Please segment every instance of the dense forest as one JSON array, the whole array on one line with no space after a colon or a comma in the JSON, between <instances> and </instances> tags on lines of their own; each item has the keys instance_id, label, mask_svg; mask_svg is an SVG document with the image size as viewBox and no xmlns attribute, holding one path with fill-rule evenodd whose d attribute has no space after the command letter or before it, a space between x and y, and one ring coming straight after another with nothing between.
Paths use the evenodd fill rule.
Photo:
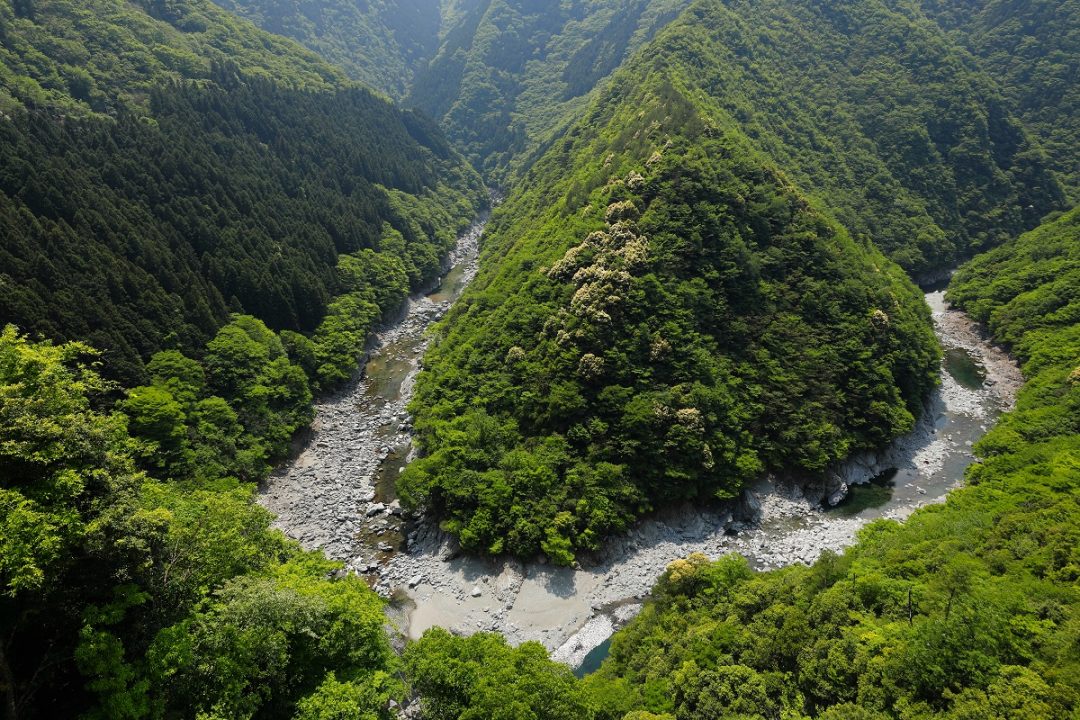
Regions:
<instances>
[{"instance_id":1,"label":"dense forest","mask_svg":"<svg viewBox=\"0 0 1080 720\"><path fill-rule=\"evenodd\" d=\"M1080 715L1080 617L1080 224L1076 97L1080 11L1075 0L563 0L219 0L0 0L0 716L18 718L589 720L875 720L1065 718ZM720 503L769 472L813 480L855 451L880 447L912 428L937 380L940 352L916 280L942 276L961 261L947 294L1022 363L1026 382L1015 407L978 443L965 487L907 519L871 522L850 549L776 571L755 572L743 558L693 555L668 566L640 615L612 639L610 659L583 681L533 641L513 648L502 635L431 630L414 643L399 636L366 581L275 531L254 493L313 419L313 400L353 379L375 327L440 276L456 237L488 202L480 177L507 191L483 238L478 277L437 328L410 407L418 454L397 483L406 506L437 520L470 552L574 565L653 510L681 501Z\"/></svg>"},{"instance_id":2,"label":"dense forest","mask_svg":"<svg viewBox=\"0 0 1080 720\"><path fill-rule=\"evenodd\" d=\"M354 376L371 330L412 292L438 278L446 251L487 200L478 178L425 116L395 108L314 55L199 0L160 2L19 0L0 4L0 318L6 324L0 337L0 685L4 717L313 717L343 701L385 717L387 697L402 697L379 600L358 578L335 577L336 567L270 531L271 516L252 502L254 487L310 421L312 396Z\"/></svg>"},{"instance_id":3,"label":"dense forest","mask_svg":"<svg viewBox=\"0 0 1080 720\"><path fill-rule=\"evenodd\" d=\"M59 88L41 98L19 86L11 91L26 107L12 110L0 130L0 226L4 231L1 246L0 316L26 330L59 340L82 339L106 350L107 373L130 383L144 381L143 361L160 349L176 349L195 354L234 311L256 315L276 330L313 331L326 314L331 299L347 290L338 259L372 249L404 267L407 286L394 289L392 276L372 276L375 286L384 282L401 296L438 276L442 256L485 199L479 183L426 117L398 110L363 88L343 86L334 90L289 88L229 62L210 66L200 84L155 74L145 81L163 83L147 91L137 78L96 73L86 94L84 103L76 92ZM32 19L20 18L7 31L20 58L35 57L35 49L64 39L76 5L41 5ZM109 27L99 19L82 43L87 53L128 52L128 44L96 45ZM60 118L72 105L109 111L112 117ZM124 101L133 92L147 95L142 107ZM25 60L10 65L16 73L26 66Z\"/></svg>"},{"instance_id":4,"label":"dense forest","mask_svg":"<svg viewBox=\"0 0 1080 720\"><path fill-rule=\"evenodd\" d=\"M537 147L552 133L582 112L589 91L620 66L636 50L640 48L685 7L689 0L609 0L553 3L534 0L489 0L476 5L446 34L436 55L417 73L406 100L441 122L447 134L492 184L506 184L515 170L528 166Z\"/></svg>"},{"instance_id":5,"label":"dense forest","mask_svg":"<svg viewBox=\"0 0 1080 720\"><path fill-rule=\"evenodd\" d=\"M738 556L712 562L697 556L673 564L657 586L653 602L613 643L611 659L589 683L617 717L636 707L684 718L716 717L715 708L755 718L778 717L786 711L826 718L1067 718L1080 709L1080 658L1077 654L1080 564L1080 513L1077 506L1080 423L1080 213L1076 210L961 267L949 289L950 299L982 321L1022 361L1026 382L1015 407L975 448L982 461L969 470L966 488L952 492L947 503L922 509L903 524L881 520L862 531L858 544L840 556L826 555L814 565L755 575Z\"/></svg>"},{"instance_id":6,"label":"dense forest","mask_svg":"<svg viewBox=\"0 0 1080 720\"><path fill-rule=\"evenodd\" d=\"M812 2L700 2L669 27L652 50L668 54L693 86L716 102L719 111L735 119L760 148L807 191L826 199L831 212L855 234L868 238L912 275L932 275L954 261L1034 226L1049 211L1064 207L1062 190L1038 144L1011 115L987 74L974 67L928 22L891 11L885 2L862 2L828 7Z\"/></svg>"},{"instance_id":7,"label":"dense forest","mask_svg":"<svg viewBox=\"0 0 1080 720\"><path fill-rule=\"evenodd\" d=\"M269 31L294 38L356 77L438 120L449 137L491 184L507 186L515 172L528 165L541 141L581 112L589 92L676 16L690 0L597 0L553 3L534 0L384 0L357 3L346 0L304 0L298 3L275 0L217 0L220 6L237 11Z\"/></svg>"},{"instance_id":8,"label":"dense forest","mask_svg":"<svg viewBox=\"0 0 1080 720\"><path fill-rule=\"evenodd\" d=\"M1080 513L1076 501L1080 478L1080 213L1078 208L961 267L947 296L978 319L1022 361L1026 383L1016 404L974 449L981 460L968 470L967 487L952 492L947 503L923 508L903 523L881 519L862 530L857 544L841 554L825 553L817 562L764 573L752 571L743 558L694 555L670 564L641 615L614 636L610 656L598 672L577 683L562 665L545 660L541 646L529 643L512 650L500 636L482 633L463 639L432 629L404 655L412 684L424 696L426 716L450 719L481 717L628 720L785 719L858 720L922 719L985 720L1070 718L1080 709L1080 658L1077 654L1080 564Z\"/></svg>"},{"instance_id":9,"label":"dense forest","mask_svg":"<svg viewBox=\"0 0 1080 720\"><path fill-rule=\"evenodd\" d=\"M981 65L999 82L1002 91L1018 115L1040 139L1074 201L1080 192L1080 161L1075 150L1080 140L1080 51L1080 4L1072 0L1030 0L1025 2L956 0L922 0L921 8L979 58Z\"/></svg>"},{"instance_id":10,"label":"dense forest","mask_svg":"<svg viewBox=\"0 0 1080 720\"><path fill-rule=\"evenodd\" d=\"M425 66L438 50L440 38L466 13L480 4L480 0L371 0L367 2L350 2L338 0L216 0L217 4L250 20L269 32L295 39L344 70L352 77L395 98L405 95L417 70Z\"/></svg>"},{"instance_id":11,"label":"dense forest","mask_svg":"<svg viewBox=\"0 0 1080 720\"><path fill-rule=\"evenodd\" d=\"M721 125L671 84L677 75L659 63L649 75L626 78L612 94L618 101L599 104L576 133L539 163L526 191L508 201L488 242L488 257L501 257L454 309L413 400L423 458L409 466L398 485L406 502L433 507L466 548L528 556L540 549L563 564L660 503L689 498L732 498L744 482L769 469L817 473L857 449L877 446L910 429L935 378L938 354L919 293L873 246L857 243L757 155L735 127Z\"/></svg>"},{"instance_id":12,"label":"dense forest","mask_svg":"<svg viewBox=\"0 0 1080 720\"><path fill-rule=\"evenodd\" d=\"M1034 145L979 74L965 69L934 26L891 15L882 3L862 2L840 13L809 3L758 3L748 7L703 0L693 5L601 91L590 111L537 162L492 224L480 277L448 319L412 402L423 459L409 466L399 486L407 503L433 508L467 548L527 555L538 550L564 564L657 505L681 498L731 498L744 482L768 471L818 474L859 448L877 447L910 428L937 364L918 296L871 246L882 248L913 272L938 271L959 254L999 242L1063 201L1062 191ZM855 73L855 58L883 36L902 30L910 40L878 73ZM820 97L840 76L852 94L825 107ZM847 231L830 224L823 212L851 222ZM729 37L739 37L743 51L729 51Z\"/></svg>"}]
</instances>

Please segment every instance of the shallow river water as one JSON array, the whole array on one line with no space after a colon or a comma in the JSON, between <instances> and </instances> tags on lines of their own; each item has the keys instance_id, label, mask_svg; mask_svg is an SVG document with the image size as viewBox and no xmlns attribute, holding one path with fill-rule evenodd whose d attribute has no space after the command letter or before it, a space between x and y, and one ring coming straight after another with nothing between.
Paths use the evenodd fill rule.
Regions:
<instances>
[{"instance_id":1,"label":"shallow river water","mask_svg":"<svg viewBox=\"0 0 1080 720\"><path fill-rule=\"evenodd\" d=\"M763 480L729 508L675 507L650 517L576 568L556 568L546 564L460 556L454 541L424 519L404 520L394 498L395 480L410 456L409 418L405 410L429 335L425 332L459 296L476 272L477 244L484 225L480 223L460 239L448 273L435 293L411 299L399 322L380 333L361 380L319 403L311 434L295 460L275 473L264 486L260 501L277 515L277 525L308 548L319 548L369 579L373 587L391 600L391 618L412 638L436 624L464 633L487 629L505 633L510 641L540 640L558 659L584 671L592 670L606 654L606 639L637 612L654 582L670 561L696 551L714 557L738 551L761 569L814 560L824 549L842 549L864 523L879 517L902 519L924 504L938 502L962 481L964 470L972 461L971 448L1002 411L1010 407L1021 379L1015 364L1002 352L986 343L968 317L947 307L940 289L926 293L944 354L941 387L933 394L915 431L879 453L863 453L838 468L825 487L805 488L779 478Z\"/></svg>"}]
</instances>

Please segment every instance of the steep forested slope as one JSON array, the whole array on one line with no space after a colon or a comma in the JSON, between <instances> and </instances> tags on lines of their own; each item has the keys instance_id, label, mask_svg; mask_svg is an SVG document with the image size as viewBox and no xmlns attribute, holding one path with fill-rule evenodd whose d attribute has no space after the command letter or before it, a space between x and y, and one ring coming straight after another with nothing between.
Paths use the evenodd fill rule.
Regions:
<instances>
[{"instance_id":1,"label":"steep forested slope","mask_svg":"<svg viewBox=\"0 0 1080 720\"><path fill-rule=\"evenodd\" d=\"M645 53L687 54L686 71L776 162L808 191L829 197L833 212L854 232L869 237L911 273L929 273L948 264L953 257L991 246L1036 224L1046 212L1063 206L1064 197L1041 147L1031 142L991 74L913 6L870 0L840 5L779 1L699 4L662 33L668 39L649 46ZM638 4L609 17L604 3L593 5L592 14L574 15L577 5L563 5L563 16L521 3L495 2L446 36L439 54L417 78L410 99L441 122L449 135L482 170L498 181L507 179L506 168L528 167L536 146L581 109L585 93L670 20L679 4Z\"/></svg>"},{"instance_id":2,"label":"steep forested slope","mask_svg":"<svg viewBox=\"0 0 1080 720\"><path fill-rule=\"evenodd\" d=\"M807 190L825 198L833 212L852 232L868 237L910 272L920 273L945 266L954 257L993 245L1035 225L1046 212L1062 206L1062 193L1044 158L1010 114L992 82L964 60L937 28L924 20L891 10L883 2L867 1L837 5L803 2L704 2L684 14L650 50L682 58L686 74Z\"/></svg>"},{"instance_id":3,"label":"steep forested slope","mask_svg":"<svg viewBox=\"0 0 1080 720\"><path fill-rule=\"evenodd\" d=\"M921 0L922 8L979 58L982 64L1000 84L1004 93L1019 116L1039 137L1061 175L1074 200L1080 192L1080 161L1075 150L1080 143L1080 3L1075 0L1038 0L977 2L973 0Z\"/></svg>"},{"instance_id":4,"label":"steep forested slope","mask_svg":"<svg viewBox=\"0 0 1080 720\"><path fill-rule=\"evenodd\" d=\"M289 87L329 89L340 83L343 73L284 38L269 35L206 2L198 0L90 0L81 3L68 0L3 0L0 4L0 111L9 112L12 106L55 107L67 114L106 113L120 105L145 106L151 90L166 81L183 79L209 81L215 65L232 62L247 74L263 76Z\"/></svg>"},{"instance_id":5,"label":"steep forested slope","mask_svg":"<svg viewBox=\"0 0 1080 720\"><path fill-rule=\"evenodd\" d=\"M508 167L520 165L542 139L584 107L584 96L686 6L688 0L594 0L590 2L545 2L537 0L486 0L465 9L447 33L428 66L418 71L407 101L439 120L448 136L490 180L499 184L508 180Z\"/></svg>"},{"instance_id":6,"label":"steep forested slope","mask_svg":"<svg viewBox=\"0 0 1080 720\"><path fill-rule=\"evenodd\" d=\"M419 384L415 407L421 445L430 455L407 470L401 489L412 503L432 505L468 548L529 554L538 548L565 561L659 502L685 497L730 496L745 480L766 469L816 473L855 450L883 443L908 428L932 373L933 346L918 299L871 248L879 246L911 272L929 271L1022 229L1063 200L1055 179L985 77L969 67L933 24L893 12L874 0L837 7L808 3L699 1L672 23L599 94L590 111L549 147L494 222L477 284L451 316ZM823 217L838 217L854 238Z\"/></svg>"},{"instance_id":7,"label":"steep forested slope","mask_svg":"<svg viewBox=\"0 0 1080 720\"><path fill-rule=\"evenodd\" d=\"M1045 43L1028 41L1030 61L1002 67L1002 52L984 60L971 56L909 0L869 0L839 5L804 2L731 2L682 14L669 32L666 51L650 45L648 52L680 52L678 42L693 55L686 69L779 165L807 190L830 198L833 211L854 233L867 235L911 273L933 273L957 257L993 245L1036 224L1046 212L1063 206L1064 197L1040 145L1033 143L1011 112L1018 111L1054 154L1056 168L1068 171L1070 145L1053 134L1074 123L1069 113L1070 34L1065 32L1044 55ZM427 9L431 17L441 14L444 31L436 54L414 77L407 100L439 120L449 137L492 182L509 185L584 108L589 92L684 10L687 0L608 0L590 3L535 3L522 0L491 1ZM1024 15L1033 27L1054 27L1069 10L1010 8L1007 12ZM335 29L310 29L311 43L335 37ZM1037 73L1044 86L1024 80Z\"/></svg>"},{"instance_id":8,"label":"steep forested slope","mask_svg":"<svg viewBox=\"0 0 1080 720\"><path fill-rule=\"evenodd\" d=\"M445 0L372 0L368 2L341 0L214 0L222 7L249 19L267 31L295 39L343 69L351 76L396 98L404 96L417 69L423 67L436 54L443 31L464 13L481 4L481 0L465 0L456 4Z\"/></svg>"},{"instance_id":9,"label":"steep forested slope","mask_svg":"<svg viewBox=\"0 0 1080 720\"><path fill-rule=\"evenodd\" d=\"M759 154L733 121L697 90L679 55L653 54L624 75L538 164L493 221L478 280L450 314L443 337L428 357L413 405L423 458L409 466L399 487L407 501L431 505L468 549L529 554L541 549L562 563L661 502L682 498L732 497L742 483L767 469L814 473L857 448L876 446L911 427L925 393L934 382L936 347L919 293L870 243L854 240Z\"/></svg>"},{"instance_id":10,"label":"steep forested slope","mask_svg":"<svg viewBox=\"0 0 1080 720\"><path fill-rule=\"evenodd\" d=\"M402 694L379 600L357 577L336 577L338 568L284 540L252 498L254 487L311 417L312 392L352 376L373 324L439 271L440 257L485 199L479 179L450 148L432 122L393 107L290 41L273 37L201 0L0 1L0 435L0 712L5 718L318 717L329 707L387 719L389 698ZM9 322L46 339L91 340L101 353L80 342L56 344L26 335ZM126 389L102 378L101 371L124 381Z\"/></svg>"},{"instance_id":11,"label":"steep forested slope","mask_svg":"<svg viewBox=\"0 0 1080 720\"><path fill-rule=\"evenodd\" d=\"M711 563L701 556L673 563L655 590L653 603L613 641L611 658L589 684L609 709L599 716L617 718L634 707L672 713L681 720L715 717L715 708L753 718L776 717L783 709L828 718L1071 718L1080 706L1080 658L1076 655L1080 566L1080 331L1080 216L1079 209L971 262L957 272L948 296L977 317L1022 360L1026 383L1013 410L975 448L981 460L968 471L968 487L952 492L946 504L922 509L905 522L879 521L862 532L858 544L839 557L827 554L814 565L755 575L736 557Z\"/></svg>"},{"instance_id":12,"label":"steep forested slope","mask_svg":"<svg viewBox=\"0 0 1080 720\"><path fill-rule=\"evenodd\" d=\"M0 7L5 23L6 120L0 128L0 261L0 319L55 339L82 339L106 349L109 371L129 381L142 379L142 360L165 346L197 353L231 311L255 314L276 329L313 330L325 314L331 297L347 289L336 266L340 255L371 248L397 258L413 288L434 277L457 231L483 200L479 182L427 119L396 109L364 89L347 86L331 68L299 48L265 34L204 2L169 3L160 20L125 3L97 0L91 8L75 3L37 2L15 15L10 5ZM62 59L92 58L83 70L65 64Z\"/></svg>"}]
</instances>

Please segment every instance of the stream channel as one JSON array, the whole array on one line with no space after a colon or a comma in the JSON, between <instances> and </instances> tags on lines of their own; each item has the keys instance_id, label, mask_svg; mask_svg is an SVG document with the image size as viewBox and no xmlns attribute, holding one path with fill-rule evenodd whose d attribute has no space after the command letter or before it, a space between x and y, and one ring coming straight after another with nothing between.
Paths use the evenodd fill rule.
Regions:
<instances>
[{"instance_id":1,"label":"stream channel","mask_svg":"<svg viewBox=\"0 0 1080 720\"><path fill-rule=\"evenodd\" d=\"M431 335L425 331L443 316L476 274L482 220L460 237L440 286L432 293L410 298L399 319L378 333L361 377L338 393L318 402L314 424L295 458L272 475L261 489L260 502L277 515L276 526L311 550L318 548L363 577L389 601L388 615L404 634L415 639L428 627L443 626L455 632L499 631L513 643L540 640L557 659L584 673L595 668L606 654L609 636L637 613L659 575L671 561L697 551L714 558L737 551L762 570L815 559L824 549L838 550L852 543L857 529L876 518L904 519L918 507L943 500L962 480L965 468L972 462L971 446L1013 402L1022 379L1013 360L984 339L968 316L947 307L941 287L925 291L943 349L942 385L932 394L914 431L878 453L860 453L834 469L826 480L809 486L780 478L765 478L727 507L680 506L652 515L574 568L502 558L477 558L460 554L455 541L424 517L406 518L394 497L396 478L411 456L410 419L405 409Z\"/></svg>"}]
</instances>

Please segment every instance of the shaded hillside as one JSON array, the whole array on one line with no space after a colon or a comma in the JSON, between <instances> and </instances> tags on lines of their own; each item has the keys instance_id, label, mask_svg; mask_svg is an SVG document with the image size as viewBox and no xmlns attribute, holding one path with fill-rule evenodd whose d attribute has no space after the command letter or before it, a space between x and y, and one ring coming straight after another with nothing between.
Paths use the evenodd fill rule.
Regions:
<instances>
[{"instance_id":1,"label":"shaded hillside","mask_svg":"<svg viewBox=\"0 0 1080 720\"><path fill-rule=\"evenodd\" d=\"M1076 149L1080 143L1080 4L1074 0L1040 0L976 2L972 0L922 0L922 8L979 58L984 68L997 80L1015 112L1040 139L1075 201L1080 191L1080 161Z\"/></svg>"},{"instance_id":2,"label":"shaded hillside","mask_svg":"<svg viewBox=\"0 0 1080 720\"><path fill-rule=\"evenodd\" d=\"M38 3L33 14L8 23L7 90L12 106L0 131L0 252L4 281L0 286L0 319L57 340L88 340L107 350L108 370L130 382L142 379L142 360L167 347L197 353L232 311L254 314L276 329L314 331L333 296L347 289L336 268L339 256L370 248L398 257L413 289L437 276L441 257L484 199L479 183L430 122L413 113L399 111L364 89L348 86L333 70L295 46L273 38L234 19L205 32L180 32L129 5L102 1L91 19L76 4ZM71 70L50 53L51 64L30 61L52 42L93 55L85 94L59 82ZM202 57L180 77L174 68L149 64L141 76L125 68L143 53L157 57L191 48L215 57L244 60L211 62ZM201 18L228 18L208 3L170 3L181 27ZM139 44L175 35L178 46ZM269 44L262 54L243 51L263 38ZM260 75L287 67L280 84ZM295 54L295 63L280 56L285 51Z\"/></svg>"},{"instance_id":3,"label":"shaded hillside","mask_svg":"<svg viewBox=\"0 0 1080 720\"><path fill-rule=\"evenodd\" d=\"M436 54L445 26L467 10L480 5L482 0L469 0L456 6L441 0L368 0L364 2L341 0L303 0L299 2L280 0L215 0L219 5L248 19L267 31L293 38L344 70L352 77L395 98L403 97L410 86L414 73Z\"/></svg>"},{"instance_id":4,"label":"shaded hillside","mask_svg":"<svg viewBox=\"0 0 1080 720\"><path fill-rule=\"evenodd\" d=\"M810 2L757 2L699 3L667 26L680 4L636 3L616 11L615 4L563 5L560 14L526 3L501 1L473 14L447 35L438 54L417 78L409 99L441 122L447 134L482 171L497 182L507 182L555 142L586 103L587 94L655 33L664 35L643 54L684 58L681 71L807 192L827 198L832 212L855 234L869 238L911 273L928 277L954 261L1034 226L1043 215L1064 205L1064 194L1043 151L1012 113L1013 106L989 72L917 9L877 0L828 6Z\"/></svg>"},{"instance_id":5,"label":"shaded hillside","mask_svg":"<svg viewBox=\"0 0 1080 720\"><path fill-rule=\"evenodd\" d=\"M893 11L877 0L826 6L815 2L770 2L701 2L682 16L649 51L670 57L693 84L730 117L806 191L819 196L853 233L870 239L908 271L919 275L949 265L954 259L994 245L1035 225L1046 212L1061 207L1064 197L1043 156L1011 116L994 83L966 60L937 28L925 20Z\"/></svg>"},{"instance_id":6,"label":"shaded hillside","mask_svg":"<svg viewBox=\"0 0 1080 720\"><path fill-rule=\"evenodd\" d=\"M446 35L428 67L418 72L406 101L438 119L449 137L493 183L509 182L508 168L519 166L542 138L584 108L585 95L686 6L688 0L601 0L597 2L550 3L537 0L488 0L468 9Z\"/></svg>"}]
</instances>

